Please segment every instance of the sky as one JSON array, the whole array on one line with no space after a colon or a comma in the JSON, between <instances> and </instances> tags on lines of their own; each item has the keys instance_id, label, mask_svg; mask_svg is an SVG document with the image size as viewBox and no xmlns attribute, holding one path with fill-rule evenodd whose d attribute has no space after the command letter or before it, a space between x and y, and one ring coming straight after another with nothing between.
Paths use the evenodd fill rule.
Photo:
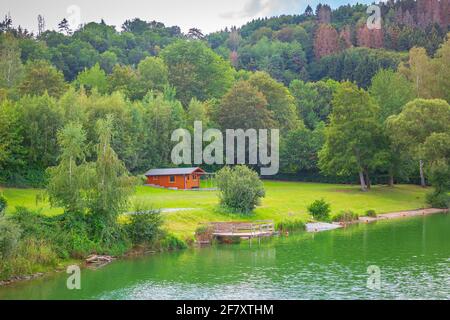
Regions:
<instances>
[{"instance_id":1,"label":"sky","mask_svg":"<svg viewBox=\"0 0 450 320\"><path fill-rule=\"evenodd\" d=\"M56 29L59 22L64 18L68 20L72 28L81 24L104 19L107 24L116 26L118 30L126 19L131 19L137 17L147 21L155 20L162 22L167 26L179 25L184 32L193 27L199 28L204 34L221 30L226 27L240 26L255 18L285 14L301 14L309 3L314 8L320 2L329 4L333 8L349 3L370 3L370 0L254 0L41 0L37 1L15 0L1 0L0 7L0 13L2 17L9 13L15 26L20 25L28 30L36 32L37 28L37 16L40 14L44 16L47 29Z\"/></svg>"}]
</instances>

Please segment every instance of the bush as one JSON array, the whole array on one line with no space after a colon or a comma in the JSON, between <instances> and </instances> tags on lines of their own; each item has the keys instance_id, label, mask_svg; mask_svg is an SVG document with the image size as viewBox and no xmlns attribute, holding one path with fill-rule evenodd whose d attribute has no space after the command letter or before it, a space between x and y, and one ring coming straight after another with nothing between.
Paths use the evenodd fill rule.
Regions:
<instances>
[{"instance_id":1,"label":"bush","mask_svg":"<svg viewBox=\"0 0 450 320\"><path fill-rule=\"evenodd\" d=\"M22 238L32 237L41 238L53 235L55 234L57 230L55 230L56 226L55 225L50 218L43 215L38 211L33 211L29 209L22 207L16 207L15 213L11 215L11 219L19 225L22 230Z\"/></svg>"},{"instance_id":2,"label":"bush","mask_svg":"<svg viewBox=\"0 0 450 320\"><path fill-rule=\"evenodd\" d=\"M365 215L368 217L377 217L377 214L375 210L371 209L370 209L366 211Z\"/></svg>"},{"instance_id":3,"label":"bush","mask_svg":"<svg viewBox=\"0 0 450 320\"><path fill-rule=\"evenodd\" d=\"M442 161L436 161L429 169L429 180L432 186L434 187L436 195L434 196L441 197L437 194L443 193L445 194L450 188L450 166L447 161L440 160Z\"/></svg>"},{"instance_id":4,"label":"bush","mask_svg":"<svg viewBox=\"0 0 450 320\"><path fill-rule=\"evenodd\" d=\"M15 254L11 255L8 259L0 259L0 280L5 280L10 278L13 276L24 275L28 275L39 272L48 267L55 268L58 264L58 258L53 249L46 241L34 239L30 238L19 242L15 251Z\"/></svg>"},{"instance_id":5,"label":"bush","mask_svg":"<svg viewBox=\"0 0 450 320\"><path fill-rule=\"evenodd\" d=\"M87 215L80 213L66 213L53 217L48 217L36 212L19 206L16 211L11 217L22 229L22 240L44 240L57 256L64 259L71 258L83 258L92 253L115 255L121 255L129 249L131 245L128 234L124 228L118 225L115 225L109 228L102 228L102 220L93 215ZM103 235L98 231L103 230Z\"/></svg>"},{"instance_id":6,"label":"bush","mask_svg":"<svg viewBox=\"0 0 450 320\"><path fill-rule=\"evenodd\" d=\"M426 203L433 207L434 208L441 208L445 209L450 207L450 195L444 192L440 192L432 191L434 192L427 193L426 196Z\"/></svg>"},{"instance_id":7,"label":"bush","mask_svg":"<svg viewBox=\"0 0 450 320\"><path fill-rule=\"evenodd\" d=\"M187 247L187 243L182 240L178 238L171 234L166 234L162 240L160 244L162 250L169 250L186 249Z\"/></svg>"},{"instance_id":8,"label":"bush","mask_svg":"<svg viewBox=\"0 0 450 320\"><path fill-rule=\"evenodd\" d=\"M7 206L7 201L5 197L1 194L0 195L0 216L4 214L6 210Z\"/></svg>"},{"instance_id":9,"label":"bush","mask_svg":"<svg viewBox=\"0 0 450 320\"><path fill-rule=\"evenodd\" d=\"M161 215L159 210L143 210L142 208L138 208L134 213L130 215L130 222L124 227L127 233L133 244L137 244L152 243L157 239L160 234L160 227L162 224L162 220Z\"/></svg>"},{"instance_id":10,"label":"bush","mask_svg":"<svg viewBox=\"0 0 450 320\"><path fill-rule=\"evenodd\" d=\"M245 166L241 165L232 168L228 167L224 167L217 173L216 178L217 185L220 192L220 198L221 204L229 208L235 212L243 213L247 213L253 210L260 203L260 198L265 196L265 192L263 184L259 178L258 174L254 171Z\"/></svg>"},{"instance_id":11,"label":"bush","mask_svg":"<svg viewBox=\"0 0 450 320\"><path fill-rule=\"evenodd\" d=\"M338 222L342 222L346 223L354 221L358 219L358 214L355 213L349 210L347 211L342 211L335 216L333 217L333 221Z\"/></svg>"},{"instance_id":12,"label":"bush","mask_svg":"<svg viewBox=\"0 0 450 320\"><path fill-rule=\"evenodd\" d=\"M426 202L430 205L435 208L441 208L445 209L450 207L450 195L447 193L450 188L450 167L447 161L437 161L430 167L429 171L430 181L435 190L431 192L426 194Z\"/></svg>"},{"instance_id":13,"label":"bush","mask_svg":"<svg viewBox=\"0 0 450 320\"><path fill-rule=\"evenodd\" d=\"M20 237L21 231L18 225L8 217L2 216L0 219L0 260L10 257L17 247Z\"/></svg>"},{"instance_id":14,"label":"bush","mask_svg":"<svg viewBox=\"0 0 450 320\"><path fill-rule=\"evenodd\" d=\"M58 225L60 228L60 232L53 237L53 242L55 243L57 252L60 257L67 258L71 257L74 258L83 258L94 252L102 252L100 244L92 240L90 236L90 227L84 215L80 213L65 213L62 215L58 216Z\"/></svg>"},{"instance_id":15,"label":"bush","mask_svg":"<svg viewBox=\"0 0 450 320\"><path fill-rule=\"evenodd\" d=\"M43 215L38 211L34 211L21 207L17 207L15 212L11 217L20 227L22 231L21 242L32 241L30 243L46 241L42 245L52 250L54 254L61 258L66 259L70 257L80 258L85 256L93 249L91 245L88 249L86 244L80 244L81 239L87 239L86 223L82 223L77 215L66 213L53 217L48 217ZM79 250L81 246L85 250ZM40 247L41 245L36 245L36 247ZM83 251L82 255L79 251Z\"/></svg>"},{"instance_id":16,"label":"bush","mask_svg":"<svg viewBox=\"0 0 450 320\"><path fill-rule=\"evenodd\" d=\"M276 230L283 232L285 231L304 230L305 228L305 223L301 220L289 220L285 221L281 221L276 224Z\"/></svg>"},{"instance_id":17,"label":"bush","mask_svg":"<svg viewBox=\"0 0 450 320\"><path fill-rule=\"evenodd\" d=\"M314 219L321 221L321 220L324 221L329 219L329 215L331 211L330 206L331 205L324 200L325 199L321 199L315 201L307 207L308 212L312 215Z\"/></svg>"},{"instance_id":18,"label":"bush","mask_svg":"<svg viewBox=\"0 0 450 320\"><path fill-rule=\"evenodd\" d=\"M58 258L57 254L53 251L53 246L45 240L39 239L30 239L23 240L20 245L20 256L25 257L30 263L30 265L36 267L37 265L44 266L49 266L56 267L58 263ZM34 269L29 271L34 272Z\"/></svg>"}]
</instances>

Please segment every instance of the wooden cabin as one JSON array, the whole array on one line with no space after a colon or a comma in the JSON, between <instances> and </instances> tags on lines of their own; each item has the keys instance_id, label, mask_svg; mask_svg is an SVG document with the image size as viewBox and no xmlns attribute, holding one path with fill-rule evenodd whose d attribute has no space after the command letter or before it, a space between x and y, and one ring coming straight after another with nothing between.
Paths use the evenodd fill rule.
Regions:
<instances>
[{"instance_id":1,"label":"wooden cabin","mask_svg":"<svg viewBox=\"0 0 450 320\"><path fill-rule=\"evenodd\" d=\"M145 173L145 175L147 178L147 184L150 185L159 186L167 188L182 189L193 189L200 188L200 176L207 173L199 167L193 167L191 168L179 168L157 169L152 169Z\"/></svg>"}]
</instances>

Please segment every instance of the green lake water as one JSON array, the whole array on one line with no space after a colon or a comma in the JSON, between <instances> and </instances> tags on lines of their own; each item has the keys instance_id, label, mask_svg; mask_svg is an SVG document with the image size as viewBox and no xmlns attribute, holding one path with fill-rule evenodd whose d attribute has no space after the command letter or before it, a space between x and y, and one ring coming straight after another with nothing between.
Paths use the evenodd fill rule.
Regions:
<instances>
[{"instance_id":1,"label":"green lake water","mask_svg":"<svg viewBox=\"0 0 450 320\"><path fill-rule=\"evenodd\" d=\"M377 222L373 224L362 224L343 229L313 234L300 233L286 237L278 237L261 241L246 242L236 245L225 245L153 255L136 259L118 261L98 270L81 269L81 290L68 290L66 286L67 274L62 273L31 281L0 288L0 299L450 299L450 214L439 214L430 216ZM367 284L368 275L367 268L373 264L380 268L380 288L368 289Z\"/></svg>"}]
</instances>

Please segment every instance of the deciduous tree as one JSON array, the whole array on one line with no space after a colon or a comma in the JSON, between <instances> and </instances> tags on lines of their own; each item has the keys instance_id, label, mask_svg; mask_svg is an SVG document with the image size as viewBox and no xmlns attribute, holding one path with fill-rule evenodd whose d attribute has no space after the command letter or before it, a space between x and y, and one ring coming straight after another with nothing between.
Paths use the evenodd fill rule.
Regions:
<instances>
[{"instance_id":1,"label":"deciduous tree","mask_svg":"<svg viewBox=\"0 0 450 320\"><path fill-rule=\"evenodd\" d=\"M323 57L329 55L339 52L340 48L339 43L339 36L337 32L331 25L327 24L321 24L318 28L315 35L314 46L314 50L316 59L318 60Z\"/></svg>"},{"instance_id":2,"label":"deciduous tree","mask_svg":"<svg viewBox=\"0 0 450 320\"><path fill-rule=\"evenodd\" d=\"M43 96L26 96L19 100L17 105L20 115L20 121L25 130L23 132L23 140L22 145L26 150L28 170L32 170L45 171L46 167L56 165L58 152L57 133L59 129L63 126L63 116L61 111L58 106L56 99L45 93Z\"/></svg>"},{"instance_id":3,"label":"deciduous tree","mask_svg":"<svg viewBox=\"0 0 450 320\"><path fill-rule=\"evenodd\" d=\"M328 123L328 117L332 109L332 102L333 94L339 85L339 83L333 80L313 82L305 82L297 80L291 81L290 91L295 98L297 112L300 119L302 119L307 127L312 130L321 122Z\"/></svg>"},{"instance_id":4,"label":"deciduous tree","mask_svg":"<svg viewBox=\"0 0 450 320\"><path fill-rule=\"evenodd\" d=\"M192 98L196 98L202 101L212 98L219 98L229 89L233 82L233 71L230 64L205 45L202 41L179 41L170 45L163 50L161 54L168 68L170 84L175 85L177 97L186 107Z\"/></svg>"},{"instance_id":5,"label":"deciduous tree","mask_svg":"<svg viewBox=\"0 0 450 320\"><path fill-rule=\"evenodd\" d=\"M436 88L436 98L446 99L445 100L450 103L450 49L450 33L447 34L447 39L437 51L433 60L433 64L435 65L434 71L435 69L437 73L435 76L437 81Z\"/></svg>"},{"instance_id":6,"label":"deciduous tree","mask_svg":"<svg viewBox=\"0 0 450 320\"><path fill-rule=\"evenodd\" d=\"M144 86L147 91L152 90L157 90L163 92L165 87L169 85L168 80L168 69L166 65L162 59L157 57L147 57L139 63L138 67L138 71L140 75L140 79L143 83Z\"/></svg>"},{"instance_id":7,"label":"deciduous tree","mask_svg":"<svg viewBox=\"0 0 450 320\"><path fill-rule=\"evenodd\" d=\"M374 102L366 91L360 89L354 84L345 81L336 91L333 101L333 110L330 116L330 124L325 130L325 143L319 154L319 166L323 172L341 175L348 174L359 174L361 187L361 191L366 191L369 185L368 176L368 171L377 166L378 154L380 150L380 143L381 128L377 121L378 106Z\"/></svg>"},{"instance_id":8,"label":"deciduous tree","mask_svg":"<svg viewBox=\"0 0 450 320\"><path fill-rule=\"evenodd\" d=\"M251 128L256 129L265 129L272 128L275 123L274 121L272 112L268 110L268 105L267 100L264 95L247 81L238 81L223 97L220 103L217 115L217 121L223 130L230 129L247 129Z\"/></svg>"},{"instance_id":9,"label":"deciduous tree","mask_svg":"<svg viewBox=\"0 0 450 320\"><path fill-rule=\"evenodd\" d=\"M23 70L23 66L21 60L21 52L18 41L9 33L0 34L0 88L10 88L18 83L22 75Z\"/></svg>"},{"instance_id":10,"label":"deciduous tree","mask_svg":"<svg viewBox=\"0 0 450 320\"><path fill-rule=\"evenodd\" d=\"M389 69L382 69L372 78L372 82L369 91L370 94L378 104L380 108L380 119L382 122L390 116L400 113L404 105L415 98L415 93L412 84L401 74Z\"/></svg>"},{"instance_id":11,"label":"deciduous tree","mask_svg":"<svg viewBox=\"0 0 450 320\"><path fill-rule=\"evenodd\" d=\"M263 94L267 101L267 108L272 114L278 128L285 132L292 130L298 127L300 123L297 116L294 98L286 87L272 78L267 73L261 72L256 72L250 76L249 81L250 84Z\"/></svg>"},{"instance_id":12,"label":"deciduous tree","mask_svg":"<svg viewBox=\"0 0 450 320\"><path fill-rule=\"evenodd\" d=\"M399 65L399 72L406 76L413 84L415 91L417 97L422 98L433 98L434 95L433 92L435 89L436 83L435 70L424 48L414 48L409 51L409 60L407 64L403 63Z\"/></svg>"},{"instance_id":13,"label":"deciduous tree","mask_svg":"<svg viewBox=\"0 0 450 320\"><path fill-rule=\"evenodd\" d=\"M324 138L324 124L318 126L315 130L310 130L304 127L299 128L291 131L287 134L286 138L281 141L280 150L280 161L281 166L280 170L285 173L295 174L301 171L317 170L318 162L318 153L323 146Z\"/></svg>"},{"instance_id":14,"label":"deciduous tree","mask_svg":"<svg viewBox=\"0 0 450 320\"><path fill-rule=\"evenodd\" d=\"M135 180L130 175L124 164L119 158L111 146L111 142L114 122L112 116L108 116L104 119L100 119L97 123L98 143L96 147L97 160L91 164L87 205L91 214L101 221L101 225L97 225L98 229L97 231L99 238L106 242L114 241L118 215L127 209L129 197L133 193Z\"/></svg>"},{"instance_id":15,"label":"deciduous tree","mask_svg":"<svg viewBox=\"0 0 450 320\"><path fill-rule=\"evenodd\" d=\"M0 103L0 181L4 181L7 180L21 169L25 162L24 161L25 150L22 144L23 138L23 124L20 120L20 115L15 104L9 101L4 101Z\"/></svg>"},{"instance_id":16,"label":"deciduous tree","mask_svg":"<svg viewBox=\"0 0 450 320\"><path fill-rule=\"evenodd\" d=\"M46 92L53 97L60 97L68 87L64 79L62 72L55 68L48 62L44 60L39 60L37 61L30 61L26 64L24 77L19 86L19 90L22 95L33 95L38 96L42 95Z\"/></svg>"},{"instance_id":17,"label":"deciduous tree","mask_svg":"<svg viewBox=\"0 0 450 320\"><path fill-rule=\"evenodd\" d=\"M412 157L418 160L420 165L421 185L425 187L425 182L424 165L428 164L429 159L425 159L422 150L427 139L434 133L440 133L449 134L450 112L450 106L446 101L437 99L415 99L405 105L401 113L395 116L391 116L387 121L387 126L392 140L400 149L410 153Z\"/></svg>"},{"instance_id":18,"label":"deciduous tree","mask_svg":"<svg viewBox=\"0 0 450 320\"><path fill-rule=\"evenodd\" d=\"M58 132L58 144L60 148L59 164L48 169L50 179L47 187L47 191L49 195L50 202L56 206L63 207L67 213L83 213L85 208L85 191L88 187L87 182L89 178L87 174L85 159L87 148L86 134L80 123L68 123L65 127Z\"/></svg>"},{"instance_id":19,"label":"deciduous tree","mask_svg":"<svg viewBox=\"0 0 450 320\"><path fill-rule=\"evenodd\" d=\"M93 67L89 69L86 69L78 75L75 81L76 85L79 87L83 86L86 90L90 91L95 88L99 92L103 94L107 92L108 88L108 82L107 77L105 71L101 69L98 63Z\"/></svg>"}]
</instances>

